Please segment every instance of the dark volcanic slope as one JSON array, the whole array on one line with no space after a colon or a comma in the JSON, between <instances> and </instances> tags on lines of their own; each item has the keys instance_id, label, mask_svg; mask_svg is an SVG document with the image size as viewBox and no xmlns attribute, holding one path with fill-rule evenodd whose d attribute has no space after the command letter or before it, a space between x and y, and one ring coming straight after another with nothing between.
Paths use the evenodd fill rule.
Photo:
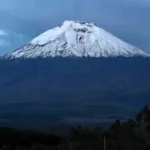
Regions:
<instances>
[{"instance_id":1,"label":"dark volcanic slope","mask_svg":"<svg viewBox=\"0 0 150 150\"><path fill-rule=\"evenodd\" d=\"M102 117L115 118L112 116L126 116L133 115L135 111L145 104L150 102L150 59L141 57L137 58L121 58L92 58L78 58L80 59L72 58L39 59L23 60L0 60L0 120L3 122L22 119L27 120L29 119L39 121L37 120L43 119L56 120L61 117L62 120L73 121L71 118L75 118L75 121L80 120L84 120L80 118L94 118L98 119Z\"/></svg>"}]
</instances>

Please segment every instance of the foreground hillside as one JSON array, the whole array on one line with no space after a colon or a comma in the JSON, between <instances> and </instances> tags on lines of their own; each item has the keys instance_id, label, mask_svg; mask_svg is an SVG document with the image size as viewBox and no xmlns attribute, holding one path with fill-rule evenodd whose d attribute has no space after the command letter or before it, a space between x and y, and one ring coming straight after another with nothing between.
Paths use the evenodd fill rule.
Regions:
<instances>
[{"instance_id":1,"label":"foreground hillside","mask_svg":"<svg viewBox=\"0 0 150 150\"><path fill-rule=\"evenodd\" d=\"M1 127L0 130L0 148L3 150L3 149L8 150L23 150L21 149L28 150L59 150L71 150L69 149L78 150L103 150L104 148L104 144L107 150L148 150L150 149L150 109L146 106L136 114L135 119L129 119L129 120L125 122L121 122L118 120L115 121L115 123L112 123L109 129L105 130L99 127L91 130L84 128L80 126L72 128L70 131L62 135L63 134L54 134L47 132L36 132L32 130L21 130L9 128Z\"/></svg>"},{"instance_id":2,"label":"foreground hillside","mask_svg":"<svg viewBox=\"0 0 150 150\"><path fill-rule=\"evenodd\" d=\"M1 123L18 125L22 126L26 122L29 126L33 126L34 123L41 126L41 121L48 126L53 122L72 123L76 122L87 123L96 123L109 122L119 117L124 120L129 116L133 116L138 109L145 104L149 104L150 94L150 59L141 57L129 58L117 57L119 58L65 58L43 59L39 58L35 59L27 59L1 60L0 63L0 118Z\"/></svg>"}]
</instances>

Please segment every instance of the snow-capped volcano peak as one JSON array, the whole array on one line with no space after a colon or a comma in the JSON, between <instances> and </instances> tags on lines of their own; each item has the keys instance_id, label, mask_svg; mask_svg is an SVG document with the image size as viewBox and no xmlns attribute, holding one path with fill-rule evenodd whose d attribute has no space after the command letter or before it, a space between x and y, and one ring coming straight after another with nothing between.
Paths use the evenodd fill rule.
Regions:
<instances>
[{"instance_id":1,"label":"snow-capped volcano peak","mask_svg":"<svg viewBox=\"0 0 150 150\"><path fill-rule=\"evenodd\" d=\"M45 32L34 39L27 45L13 52L6 55L5 57L10 58L26 58L47 57L68 57L72 56L77 57L113 57L122 56L126 57L139 56L149 56L146 53L135 47L134 47L127 43L114 36L101 28L98 27L92 23L79 22L71 21L65 21L61 26L51 29Z\"/></svg>"},{"instance_id":2,"label":"snow-capped volcano peak","mask_svg":"<svg viewBox=\"0 0 150 150\"><path fill-rule=\"evenodd\" d=\"M57 27L53 29L51 29L45 32L34 39L29 43L34 44L36 44L43 45L58 38L59 37L63 34L65 34L66 40L69 40L75 37L75 35L74 34L78 32L84 33L87 32L94 32L94 28L95 29L93 24L91 23L86 23L70 21L66 21L59 27ZM77 41L73 39L75 41L71 41L73 42ZM67 36L69 35L70 37Z\"/></svg>"}]
</instances>

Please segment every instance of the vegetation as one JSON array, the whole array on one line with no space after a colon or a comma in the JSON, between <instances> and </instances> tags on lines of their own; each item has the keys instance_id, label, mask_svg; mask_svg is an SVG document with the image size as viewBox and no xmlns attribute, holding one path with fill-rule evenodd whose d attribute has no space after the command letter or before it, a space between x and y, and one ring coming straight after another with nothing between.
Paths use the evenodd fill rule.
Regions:
<instances>
[{"instance_id":1,"label":"vegetation","mask_svg":"<svg viewBox=\"0 0 150 150\"><path fill-rule=\"evenodd\" d=\"M45 150L104 150L102 149L111 150L150 150L150 110L148 106L146 105L143 109L139 111L135 117L135 119L129 119L129 120L125 122L121 122L117 119L115 122L110 128L106 130L102 130L101 128L97 128L93 130L91 130L84 128L80 126L72 128L68 134L61 136L56 135L52 134L41 133L30 130L20 130L9 128L1 127L0 130L0 146L1 150L40 150L38 149Z\"/></svg>"}]
</instances>

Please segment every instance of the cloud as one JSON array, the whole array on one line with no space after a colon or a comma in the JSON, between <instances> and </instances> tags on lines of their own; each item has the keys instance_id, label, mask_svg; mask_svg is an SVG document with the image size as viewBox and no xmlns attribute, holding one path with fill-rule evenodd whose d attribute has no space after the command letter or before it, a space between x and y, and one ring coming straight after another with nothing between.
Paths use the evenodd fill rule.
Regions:
<instances>
[{"instance_id":1,"label":"cloud","mask_svg":"<svg viewBox=\"0 0 150 150\"><path fill-rule=\"evenodd\" d=\"M7 36L8 34L8 33L2 30L0 30L0 36Z\"/></svg>"},{"instance_id":2,"label":"cloud","mask_svg":"<svg viewBox=\"0 0 150 150\"><path fill-rule=\"evenodd\" d=\"M0 48L4 48L11 45L10 44L6 39L5 40L6 36L9 36L7 32L3 30L0 30Z\"/></svg>"},{"instance_id":3,"label":"cloud","mask_svg":"<svg viewBox=\"0 0 150 150\"><path fill-rule=\"evenodd\" d=\"M0 36L0 55L3 55L13 50L18 48L18 47L22 46L27 43L30 39L29 37L21 33L17 33L12 31L7 31L3 32L0 32L1 33ZM0 31L4 31L2 30L0 30Z\"/></svg>"}]
</instances>

